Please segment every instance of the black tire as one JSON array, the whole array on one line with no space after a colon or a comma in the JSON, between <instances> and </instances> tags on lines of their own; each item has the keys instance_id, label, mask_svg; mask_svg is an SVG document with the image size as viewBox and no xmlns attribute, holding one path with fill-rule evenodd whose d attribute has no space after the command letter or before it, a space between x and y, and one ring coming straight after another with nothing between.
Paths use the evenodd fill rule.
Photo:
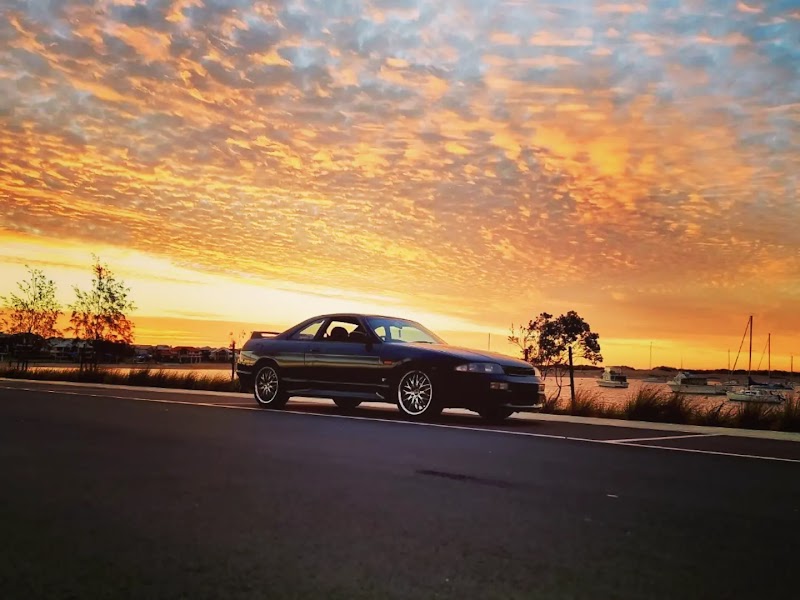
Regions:
<instances>
[{"instance_id":1,"label":"black tire","mask_svg":"<svg viewBox=\"0 0 800 600\"><path fill-rule=\"evenodd\" d=\"M258 367L253 382L253 391L256 402L259 407L273 409L282 409L288 401L289 397L283 389L283 386L278 368L274 365L266 362Z\"/></svg>"},{"instance_id":2,"label":"black tire","mask_svg":"<svg viewBox=\"0 0 800 600\"><path fill-rule=\"evenodd\" d=\"M442 407L434 393L434 387L433 378L423 369L414 367L406 370L399 375L393 389L394 398L402 415L417 420L433 418L441 414Z\"/></svg>"},{"instance_id":3,"label":"black tire","mask_svg":"<svg viewBox=\"0 0 800 600\"><path fill-rule=\"evenodd\" d=\"M334 398L333 401L338 407L344 411L349 411L353 410L359 406L363 402L359 399L353 398Z\"/></svg>"},{"instance_id":4,"label":"black tire","mask_svg":"<svg viewBox=\"0 0 800 600\"><path fill-rule=\"evenodd\" d=\"M487 407L478 411L481 417L485 420L491 423L500 423L512 415L515 411L511 409L503 407Z\"/></svg>"}]
</instances>

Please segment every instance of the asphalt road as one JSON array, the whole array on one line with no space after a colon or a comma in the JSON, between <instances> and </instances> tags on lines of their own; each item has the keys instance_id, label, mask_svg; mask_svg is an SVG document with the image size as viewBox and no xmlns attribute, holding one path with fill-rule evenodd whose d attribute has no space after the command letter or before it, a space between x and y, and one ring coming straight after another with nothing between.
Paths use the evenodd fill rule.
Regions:
<instances>
[{"instance_id":1,"label":"asphalt road","mask_svg":"<svg viewBox=\"0 0 800 600\"><path fill-rule=\"evenodd\" d=\"M452 415L429 427L395 421L391 411L357 413L361 418L339 418L328 409L303 406L301 411L281 413L248 409L242 399L1 382L0 405L0 598L470 598L760 598L796 597L800 541L800 471L795 442L684 435L655 431L513 421L503 428L487 431L478 421Z\"/></svg>"}]
</instances>

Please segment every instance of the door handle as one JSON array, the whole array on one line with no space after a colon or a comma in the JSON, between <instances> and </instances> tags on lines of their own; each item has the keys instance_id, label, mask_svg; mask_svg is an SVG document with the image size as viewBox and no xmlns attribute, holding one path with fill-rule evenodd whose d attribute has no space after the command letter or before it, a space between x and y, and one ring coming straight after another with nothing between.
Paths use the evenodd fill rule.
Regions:
<instances>
[{"instance_id":1,"label":"door handle","mask_svg":"<svg viewBox=\"0 0 800 600\"><path fill-rule=\"evenodd\" d=\"M318 348L313 348L308 351L311 353L320 353L321 350Z\"/></svg>"}]
</instances>

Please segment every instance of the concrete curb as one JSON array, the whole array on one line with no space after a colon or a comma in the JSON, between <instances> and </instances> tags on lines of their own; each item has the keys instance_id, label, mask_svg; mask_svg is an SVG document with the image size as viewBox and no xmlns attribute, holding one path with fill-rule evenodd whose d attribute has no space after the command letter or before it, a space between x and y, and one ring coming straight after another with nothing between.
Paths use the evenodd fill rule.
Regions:
<instances>
[{"instance_id":1,"label":"concrete curb","mask_svg":"<svg viewBox=\"0 0 800 600\"><path fill-rule=\"evenodd\" d=\"M724 435L734 437L800 442L800 433L764 430L758 430L652 422L536 413L518 413L515 418L524 420L558 422L589 425L658 431ZM244 393L176 389L170 388L69 382L6 378L0 378L1 382L20 382L32 384L85 388L95 388L115 390L140 391L171 394L235 398L239 399L250 398L252 394ZM315 402L319 399L298 397L295 399L307 402ZM454 413L473 414L467 410L452 409ZM379 407L386 407L383 403L365 403Z\"/></svg>"}]
</instances>

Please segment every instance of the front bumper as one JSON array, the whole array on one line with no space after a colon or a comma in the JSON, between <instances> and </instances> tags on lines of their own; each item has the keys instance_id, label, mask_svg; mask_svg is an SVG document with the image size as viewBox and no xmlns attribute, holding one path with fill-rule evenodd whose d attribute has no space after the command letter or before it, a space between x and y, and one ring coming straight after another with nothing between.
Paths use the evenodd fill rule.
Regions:
<instances>
[{"instance_id":1,"label":"front bumper","mask_svg":"<svg viewBox=\"0 0 800 600\"><path fill-rule=\"evenodd\" d=\"M485 408L500 407L511 409L517 412L536 412L541 410L546 399L544 384L537 376L516 376L501 374L464 373L458 372L448 377L447 394L447 404L452 406L478 410Z\"/></svg>"}]
</instances>

